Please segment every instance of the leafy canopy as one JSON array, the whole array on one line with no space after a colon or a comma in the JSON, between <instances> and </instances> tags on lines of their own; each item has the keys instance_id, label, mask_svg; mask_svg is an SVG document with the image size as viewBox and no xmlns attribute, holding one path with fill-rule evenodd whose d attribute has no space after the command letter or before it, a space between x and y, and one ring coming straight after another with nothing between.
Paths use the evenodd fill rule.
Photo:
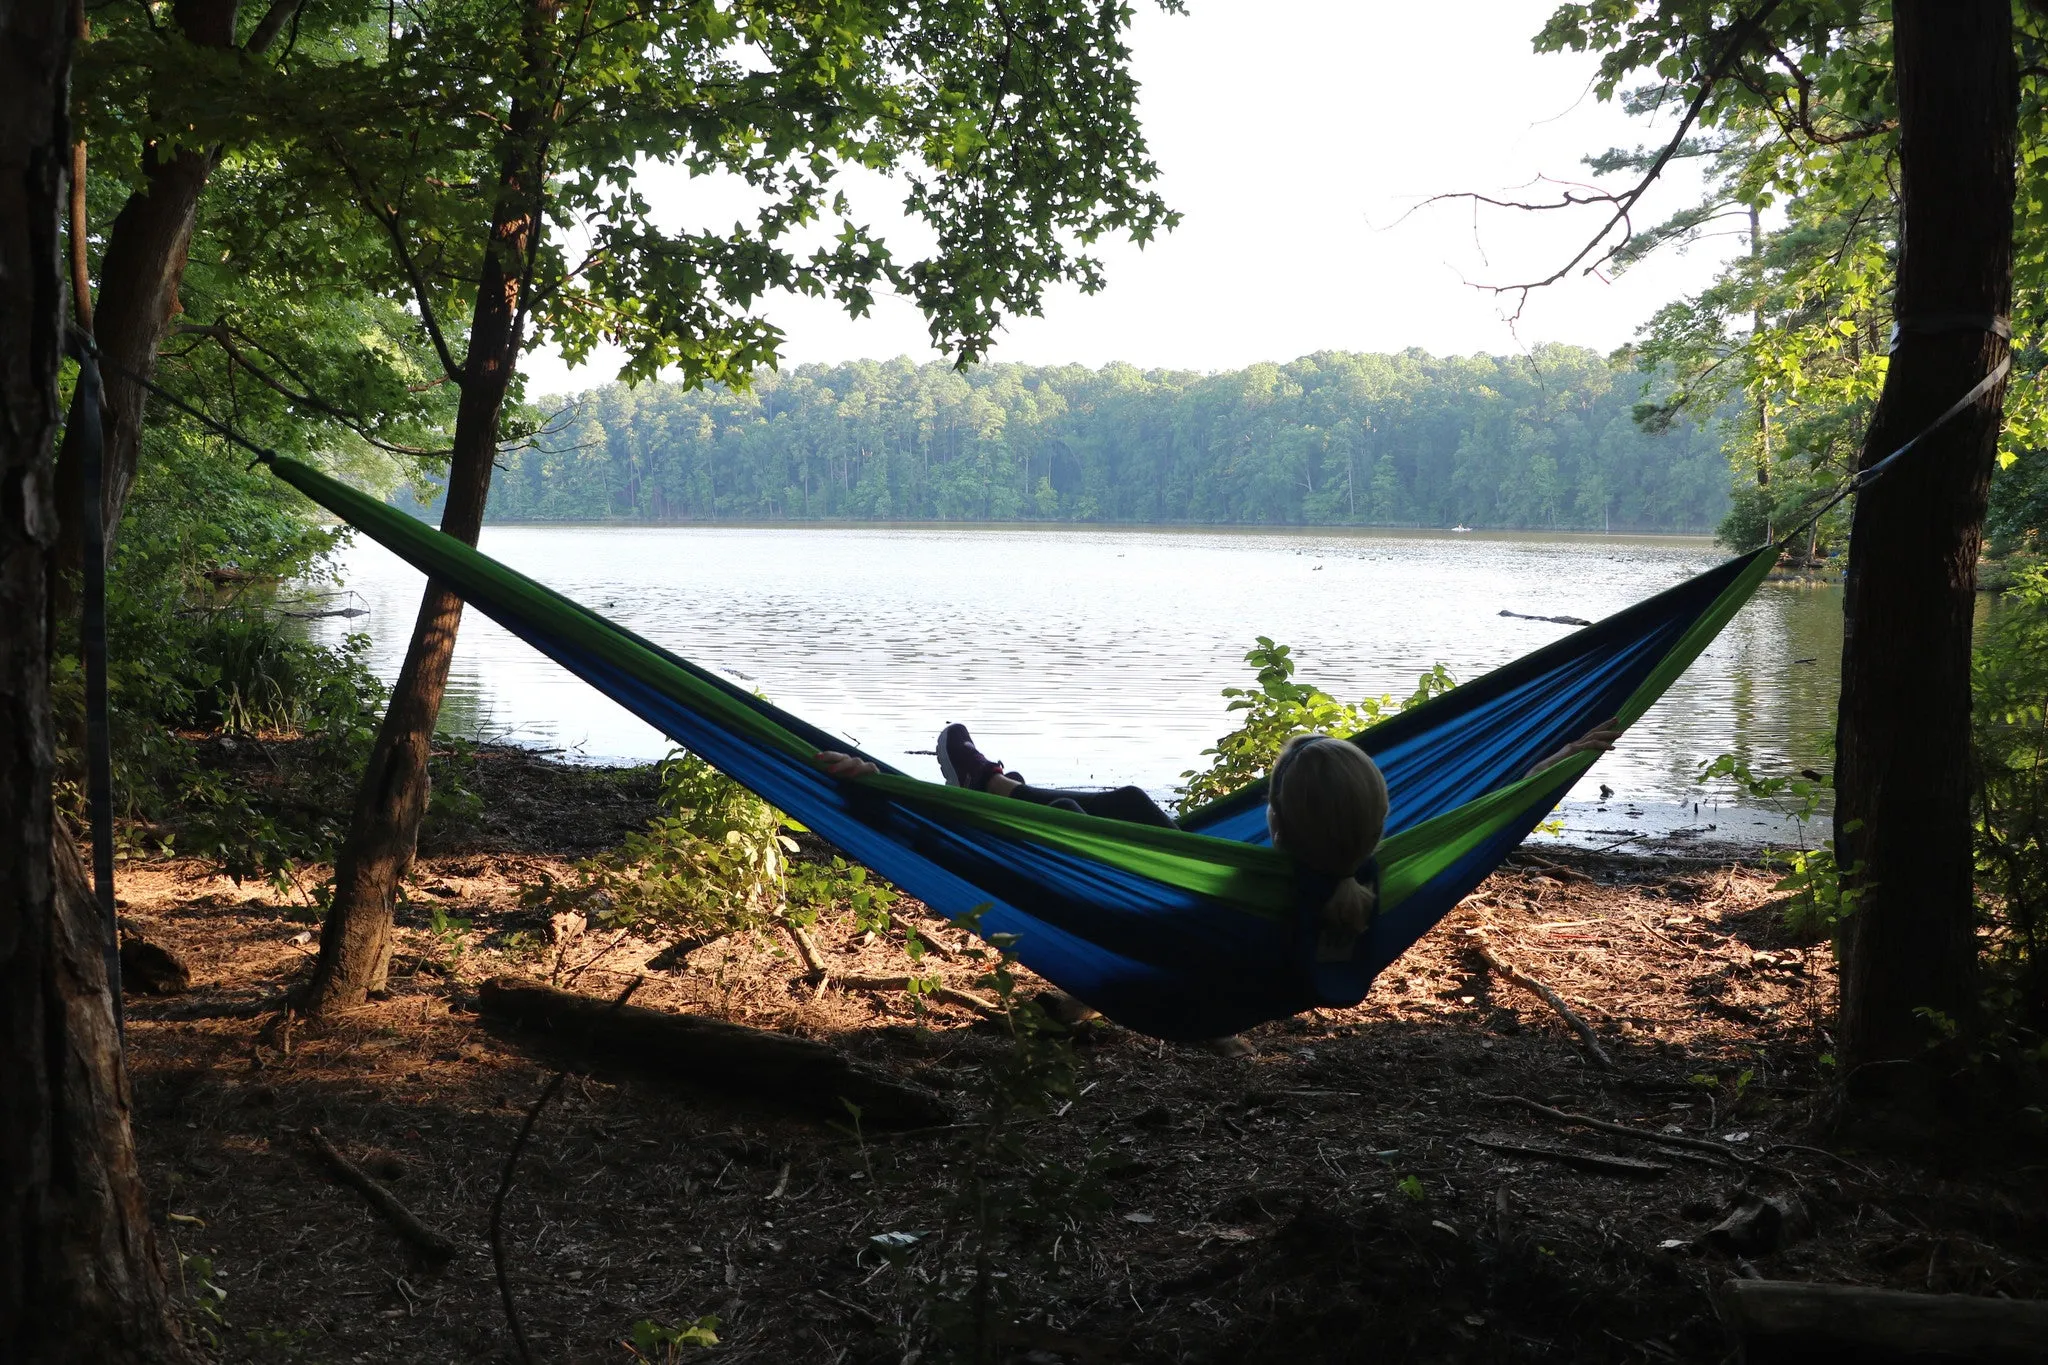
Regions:
<instances>
[{"instance_id":1,"label":"leafy canopy","mask_svg":"<svg viewBox=\"0 0 2048 1365\"><path fill-rule=\"evenodd\" d=\"M1858 458L1866 418L1883 383L1898 243L1896 103L1889 4L1873 0L1750 0L1746 3L1652 2L1561 5L1535 39L1538 51L1595 51L1601 55L1596 93L1642 113L1696 110L1695 124L1676 144L1675 156L1703 161L1710 185L1703 201L1646 228L1624 218L1608 245L1616 269L1666 245L1686 245L1759 211L1783 215L1750 258L1733 261L1707 290L1664 308L1645 330L1639 361L1676 377L1676 392L1643 413L1653 423L1679 411L1767 413L1771 422L1728 423L1728 453L1745 491L1725 532L1737 544L1754 544L1765 526L1838 483ZM2020 547L2048 520L2048 402L2040 382L2042 325L2048 316L2048 131L2040 72L2048 68L2048 13L2021 3L2013 10L2021 85L2019 197L2015 228L2014 366L1989 523L1997 549ZM1637 148L1588 159L1600 174L1644 175L1662 149ZM1843 513L1822 528L1823 540L1840 537Z\"/></svg>"},{"instance_id":2,"label":"leafy canopy","mask_svg":"<svg viewBox=\"0 0 2048 1365\"><path fill-rule=\"evenodd\" d=\"M1037 312L1048 284L1069 280L1090 291L1104 282L1090 245L1113 230L1143 241L1177 220L1147 184L1157 177L1138 126L1124 34L1130 7L1057 0L990 5L962 0L742 0L721 4L623 0L424 0L394 9L390 29L313 73L315 84L272 82L265 95L317 214L360 202L390 237L394 251L373 282L389 295L410 295L452 374L460 367L437 320L466 310L488 251L505 251L503 236L481 230L522 205L548 225L504 273L531 277L521 302L536 331L577 361L604 340L626 349L628 378L675 368L686 382L737 381L775 361L781 334L756 309L775 290L832 298L859 315L883 286L904 290L929 314L934 342L973 359L1008 315ZM655 165L747 189L753 215L726 230L661 223L638 178ZM902 171L908 209L936 239L927 255L905 262L852 213L842 182L856 171Z\"/></svg>"}]
</instances>

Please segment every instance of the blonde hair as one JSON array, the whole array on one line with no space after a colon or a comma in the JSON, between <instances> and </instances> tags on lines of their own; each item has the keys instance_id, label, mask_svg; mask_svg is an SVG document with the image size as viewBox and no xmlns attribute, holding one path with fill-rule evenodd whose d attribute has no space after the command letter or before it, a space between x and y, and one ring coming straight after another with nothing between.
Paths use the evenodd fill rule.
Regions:
<instances>
[{"instance_id":1,"label":"blonde hair","mask_svg":"<svg viewBox=\"0 0 2048 1365\"><path fill-rule=\"evenodd\" d=\"M1340 879L1322 909L1318 960L1346 960L1376 910L1376 892L1356 880L1355 873L1371 858L1381 841L1389 805L1385 779L1372 759L1353 743L1311 733L1290 740L1273 766L1268 806L1268 826L1275 843L1311 869Z\"/></svg>"}]
</instances>

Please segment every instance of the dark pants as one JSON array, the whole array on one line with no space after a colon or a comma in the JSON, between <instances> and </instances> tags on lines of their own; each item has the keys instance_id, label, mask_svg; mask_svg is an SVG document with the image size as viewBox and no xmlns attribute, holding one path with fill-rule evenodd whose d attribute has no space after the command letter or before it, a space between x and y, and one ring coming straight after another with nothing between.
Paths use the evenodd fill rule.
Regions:
<instances>
[{"instance_id":1,"label":"dark pants","mask_svg":"<svg viewBox=\"0 0 2048 1365\"><path fill-rule=\"evenodd\" d=\"M1129 786L1097 791L1045 789L1024 785L1010 793L1015 798L1105 818L1166 828L1177 828L1175 821L1140 788Z\"/></svg>"}]
</instances>

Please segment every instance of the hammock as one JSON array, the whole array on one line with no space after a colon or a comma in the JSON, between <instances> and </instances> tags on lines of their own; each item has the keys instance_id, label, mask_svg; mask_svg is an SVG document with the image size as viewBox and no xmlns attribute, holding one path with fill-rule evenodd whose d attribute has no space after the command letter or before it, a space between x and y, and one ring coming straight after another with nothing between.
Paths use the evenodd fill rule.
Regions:
<instances>
[{"instance_id":1,"label":"hammock","mask_svg":"<svg viewBox=\"0 0 2048 1365\"><path fill-rule=\"evenodd\" d=\"M914 779L865 754L882 772L851 783L826 776L812 762L815 752L848 744L400 512L307 466L278 456L273 472L642 719L946 917L975 914L985 939L1005 934L1022 964L1124 1026L1168 1040L1212 1039L1316 1006L1354 1006L1377 976L1487 876L1542 820L1598 755L1583 753L1529 778L1527 768L1612 716L1630 725L1650 707L1748 599L1778 558L1776 545L1736 558L1353 737L1381 766L1391 795L1386 837L1375 859L1381 909L1347 962L1317 962L1315 921L1334 883L1268 846L1262 782L1192 813L1178 830L1154 829Z\"/></svg>"}]
</instances>

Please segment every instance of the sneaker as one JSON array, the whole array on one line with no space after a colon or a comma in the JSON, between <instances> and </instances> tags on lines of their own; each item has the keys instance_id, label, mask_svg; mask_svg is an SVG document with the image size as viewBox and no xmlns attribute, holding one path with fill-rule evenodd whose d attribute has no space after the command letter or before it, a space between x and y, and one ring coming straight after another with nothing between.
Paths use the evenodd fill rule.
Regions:
<instances>
[{"instance_id":1,"label":"sneaker","mask_svg":"<svg viewBox=\"0 0 2048 1365\"><path fill-rule=\"evenodd\" d=\"M965 724L953 723L941 730L935 744L936 756L946 784L985 792L992 777L1005 771L1000 761L989 759L977 749Z\"/></svg>"}]
</instances>

